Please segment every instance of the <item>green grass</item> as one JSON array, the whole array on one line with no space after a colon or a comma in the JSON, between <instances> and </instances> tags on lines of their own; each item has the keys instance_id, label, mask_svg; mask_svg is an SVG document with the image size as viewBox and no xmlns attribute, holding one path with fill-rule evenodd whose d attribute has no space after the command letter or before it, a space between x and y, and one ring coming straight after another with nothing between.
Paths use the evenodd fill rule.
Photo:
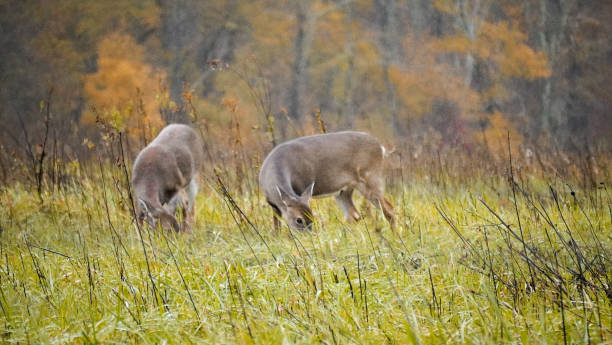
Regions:
<instances>
[{"instance_id":1,"label":"green grass","mask_svg":"<svg viewBox=\"0 0 612 345\"><path fill-rule=\"evenodd\" d=\"M253 226L244 219L213 183L204 185L197 199L197 222L192 236L142 229L142 238L132 216L119 170L104 178L80 178L64 190L46 191L41 202L35 190L19 185L2 189L0 199L0 341L7 343L313 343L339 344L356 343L428 344L451 343L544 343L608 343L612 342L612 291L607 297L605 287L610 285L612 248L609 192L603 187L576 191L575 198L563 181L547 182L527 175L516 194L516 210L511 186L502 177L483 177L468 185L430 183L423 179L406 182L389 190L401 225L393 234L377 211L357 197L356 204L368 217L358 224L346 224L332 198L314 200L312 204L318 222L314 233L290 233L286 227L279 232L272 230L272 214L258 192L239 192L236 185L229 184L228 191ZM520 218L525 246L484 206L484 202L518 235ZM549 186L557 193L557 204Z\"/></svg>"}]
</instances>

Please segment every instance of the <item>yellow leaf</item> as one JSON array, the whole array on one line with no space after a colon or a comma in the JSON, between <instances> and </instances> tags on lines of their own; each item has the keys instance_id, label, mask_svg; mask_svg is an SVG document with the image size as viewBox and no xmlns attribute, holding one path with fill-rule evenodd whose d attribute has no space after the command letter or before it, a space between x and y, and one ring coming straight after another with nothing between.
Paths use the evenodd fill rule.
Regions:
<instances>
[{"instance_id":1,"label":"yellow leaf","mask_svg":"<svg viewBox=\"0 0 612 345\"><path fill-rule=\"evenodd\" d=\"M146 128L152 129L163 126L163 121L157 108L156 93L157 80L164 77L163 73L156 71L153 67L146 63L144 49L133 40L129 35L118 33L111 33L101 40L98 45L98 71L84 76L84 91L89 102L99 109L100 113L85 112L82 121L86 123L93 123L98 114L118 129L129 128L132 135L137 136L140 130Z\"/></svg>"}]
</instances>

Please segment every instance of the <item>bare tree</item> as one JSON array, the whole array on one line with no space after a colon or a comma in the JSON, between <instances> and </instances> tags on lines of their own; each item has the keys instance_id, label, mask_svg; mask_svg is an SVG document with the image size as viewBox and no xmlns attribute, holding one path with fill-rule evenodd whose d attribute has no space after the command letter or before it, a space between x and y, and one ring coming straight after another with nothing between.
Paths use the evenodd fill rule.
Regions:
<instances>
[{"instance_id":1,"label":"bare tree","mask_svg":"<svg viewBox=\"0 0 612 345\"><path fill-rule=\"evenodd\" d=\"M311 44L316 19L310 11L311 2L308 0L297 0L293 2L294 8L294 12L296 23L296 30L294 46L294 60L292 68L292 80L289 92L289 115L296 121L301 122L303 115L303 99L307 83L308 52Z\"/></svg>"},{"instance_id":2,"label":"bare tree","mask_svg":"<svg viewBox=\"0 0 612 345\"><path fill-rule=\"evenodd\" d=\"M527 22L531 24L531 30L537 38L536 43L546 54L549 60L549 65L554 72L551 76L543 80L540 95L540 109L535 123L537 132L554 130L559 123L560 117L567 105L566 102L567 96L559 93L562 89L566 93L568 88L560 88L566 76L557 67L566 61L567 56L561 52L566 48L568 29L568 20L571 13L576 11L576 1L561 1L539 0L537 1L527 1L525 14L527 18ZM538 21L530 21L536 12Z\"/></svg>"},{"instance_id":3,"label":"bare tree","mask_svg":"<svg viewBox=\"0 0 612 345\"><path fill-rule=\"evenodd\" d=\"M376 0L375 4L379 13L379 25L381 29L380 38L382 61L382 65L384 70L383 75L386 90L385 93L385 102L388 106L392 121L394 130L397 135L403 135L405 126L399 119L399 114L397 97L395 87L391 81L390 74L390 68L393 64L398 62L400 58L400 54L401 40L398 27L399 23L397 18L398 12L397 0Z\"/></svg>"}]
</instances>

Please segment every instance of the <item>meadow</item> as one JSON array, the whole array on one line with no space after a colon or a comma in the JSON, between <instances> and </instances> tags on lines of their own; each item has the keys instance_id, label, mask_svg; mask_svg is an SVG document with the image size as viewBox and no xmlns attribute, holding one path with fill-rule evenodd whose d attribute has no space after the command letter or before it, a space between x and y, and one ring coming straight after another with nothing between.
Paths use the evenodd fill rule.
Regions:
<instances>
[{"instance_id":1,"label":"meadow","mask_svg":"<svg viewBox=\"0 0 612 345\"><path fill-rule=\"evenodd\" d=\"M0 344L606 344L612 344L612 70L612 1L366 0L186 0L44 1L0 0ZM364 218L349 224L333 198L313 199L314 231L274 230L272 212L259 188L257 174L266 154L281 142L295 137L347 129L367 131L391 152L385 163L386 197L394 204L398 226L392 230L380 211L355 192L355 204ZM188 124L202 136L205 158L192 233L174 233L137 224L130 175L136 155L170 123ZM356 163L358 179L367 164L353 157L363 146L354 144L334 156Z\"/></svg>"},{"instance_id":2,"label":"meadow","mask_svg":"<svg viewBox=\"0 0 612 345\"><path fill-rule=\"evenodd\" d=\"M68 177L60 186L48 181L40 189L28 181L3 186L0 191L0 341L4 343L147 343L170 344L213 343L274 343L375 344L504 343L540 344L612 343L612 220L609 159L598 160L599 174L591 181L585 171L569 173L522 169L507 161L490 162L496 169L468 171L446 164L411 164L400 160L389 173L388 195L395 205L399 226L393 232L378 211L356 194L356 205L367 217L358 223L347 223L332 197L311 202L317 220L313 232L292 232L285 226L277 232L272 227L272 214L256 185L257 164L244 164L241 173L219 167L204 174L196 205L196 224L192 234L179 234L139 227L134 219L129 187L129 165L123 160L85 164L69 163L64 168ZM453 161L476 159L464 157Z\"/></svg>"}]
</instances>

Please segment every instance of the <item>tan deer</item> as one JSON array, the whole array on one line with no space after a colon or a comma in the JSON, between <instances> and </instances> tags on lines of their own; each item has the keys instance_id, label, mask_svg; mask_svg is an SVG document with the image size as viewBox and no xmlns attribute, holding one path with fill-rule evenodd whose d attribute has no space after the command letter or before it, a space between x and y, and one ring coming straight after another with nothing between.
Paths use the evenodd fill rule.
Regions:
<instances>
[{"instance_id":1,"label":"tan deer","mask_svg":"<svg viewBox=\"0 0 612 345\"><path fill-rule=\"evenodd\" d=\"M198 176L203 155L203 147L201 139L197 133L189 126L180 124L171 124L164 128L154 140L139 153L134 163L132 177L132 183L136 205L137 217L140 224L144 221L153 228L157 227L158 221L164 229L169 229L190 231L194 221L194 203L198 188ZM183 212L183 223L180 227L175 215L176 210L180 205Z\"/></svg>"},{"instance_id":2,"label":"tan deer","mask_svg":"<svg viewBox=\"0 0 612 345\"><path fill-rule=\"evenodd\" d=\"M367 133L350 131L300 137L278 145L265 158L259 173L259 183L268 203L274 211L274 227L279 229L279 218L283 218L291 229L301 230L311 228L313 219L310 203L311 198L333 195L343 211L347 221L358 220L360 216L352 201L352 193L355 188L366 198L375 205L382 208L385 217L393 228L395 221L393 206L384 196L383 161L386 149L376 139Z\"/></svg>"}]
</instances>

